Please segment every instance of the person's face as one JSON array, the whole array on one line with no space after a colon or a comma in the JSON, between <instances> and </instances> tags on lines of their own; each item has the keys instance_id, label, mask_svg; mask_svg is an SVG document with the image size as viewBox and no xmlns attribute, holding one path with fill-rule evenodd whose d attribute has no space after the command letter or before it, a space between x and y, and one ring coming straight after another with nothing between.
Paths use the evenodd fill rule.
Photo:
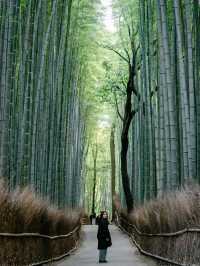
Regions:
<instances>
[{"instance_id":1,"label":"person's face","mask_svg":"<svg viewBox=\"0 0 200 266\"><path fill-rule=\"evenodd\" d=\"M107 218L107 213L105 212L104 211L103 218Z\"/></svg>"}]
</instances>

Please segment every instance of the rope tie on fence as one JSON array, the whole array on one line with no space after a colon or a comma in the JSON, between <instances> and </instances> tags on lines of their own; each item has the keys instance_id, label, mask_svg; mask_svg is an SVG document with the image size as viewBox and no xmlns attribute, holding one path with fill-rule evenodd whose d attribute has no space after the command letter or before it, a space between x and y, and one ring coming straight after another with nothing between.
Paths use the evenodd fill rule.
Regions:
<instances>
[{"instance_id":1,"label":"rope tie on fence","mask_svg":"<svg viewBox=\"0 0 200 266\"><path fill-rule=\"evenodd\" d=\"M138 235L143 236L152 237L156 236L154 237L171 237L181 235L189 232L190 233L200 233L200 229L198 228L186 228L182 230L176 232L168 233L160 233L154 234L144 233L140 231L139 230L135 225L131 224L128 222L127 221L124 217L120 216L120 219L124 220L127 225L133 228L134 228Z\"/></svg>"},{"instance_id":2,"label":"rope tie on fence","mask_svg":"<svg viewBox=\"0 0 200 266\"><path fill-rule=\"evenodd\" d=\"M140 253L146 256L148 256L154 259L161 261L178 266L188 266L185 264L179 263L175 261L173 261L167 258L153 254L144 250L137 242L134 237L134 234L132 234L129 232L121 225L120 220L123 220L128 226L132 227L139 236L154 237L172 237L181 235L189 232L192 233L196 233L194 232L200 233L200 229L196 228L192 229L183 229L183 230L172 233L167 233L153 234L149 234L140 232L136 226L127 222L127 220L123 217L116 213L116 218L117 216L116 222L117 220L117 226L124 232L128 235L135 246L136 246Z\"/></svg>"},{"instance_id":3,"label":"rope tie on fence","mask_svg":"<svg viewBox=\"0 0 200 266\"><path fill-rule=\"evenodd\" d=\"M9 233L0 233L0 238L2 235L2 237L6 236L4 237L17 237L21 238L26 237L30 237L43 238L53 240L64 238L68 238L69 237L79 230L81 226L81 225L76 226L74 229L72 229L74 230L65 235L54 236L50 236L37 233L21 233L17 234Z\"/></svg>"}]
</instances>

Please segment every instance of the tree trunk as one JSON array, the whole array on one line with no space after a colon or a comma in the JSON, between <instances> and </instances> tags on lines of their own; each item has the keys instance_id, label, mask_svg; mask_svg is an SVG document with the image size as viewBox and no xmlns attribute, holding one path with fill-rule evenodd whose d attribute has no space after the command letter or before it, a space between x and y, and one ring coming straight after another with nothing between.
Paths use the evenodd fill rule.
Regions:
<instances>
[{"instance_id":1,"label":"tree trunk","mask_svg":"<svg viewBox=\"0 0 200 266\"><path fill-rule=\"evenodd\" d=\"M110 141L110 146L111 162L111 183L112 199L112 220L114 220L115 212L114 198L115 194L115 172L116 168L115 155L115 138L114 140L115 134L115 126L114 124L111 130Z\"/></svg>"},{"instance_id":2,"label":"tree trunk","mask_svg":"<svg viewBox=\"0 0 200 266\"><path fill-rule=\"evenodd\" d=\"M128 136L128 134L131 122L135 112L132 111L132 102L131 104L132 93L134 89L134 78L132 68L129 71L129 80L127 86L127 93L125 106L123 124L121 138L121 171L123 188L124 190L126 203L128 212L132 211L134 206L134 202L132 194L130 188L130 183L127 165L127 155L129 143Z\"/></svg>"},{"instance_id":3,"label":"tree trunk","mask_svg":"<svg viewBox=\"0 0 200 266\"><path fill-rule=\"evenodd\" d=\"M98 151L97 142L94 146L93 151L92 149L92 153L94 162L93 168L94 166L93 171L94 171L93 174L94 174L93 177L93 184L92 199L92 214L96 213L95 212L95 203L96 189L96 185L97 169L97 159Z\"/></svg>"}]
</instances>

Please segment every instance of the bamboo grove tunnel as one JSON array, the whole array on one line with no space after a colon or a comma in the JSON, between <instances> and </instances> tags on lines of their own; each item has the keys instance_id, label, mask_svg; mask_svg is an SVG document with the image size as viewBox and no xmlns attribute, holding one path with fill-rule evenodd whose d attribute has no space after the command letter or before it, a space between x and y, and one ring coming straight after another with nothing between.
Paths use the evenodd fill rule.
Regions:
<instances>
[{"instance_id":1,"label":"bamboo grove tunnel","mask_svg":"<svg viewBox=\"0 0 200 266\"><path fill-rule=\"evenodd\" d=\"M47 261L53 253L57 258L74 246L70 232L77 228L74 239L79 242L80 222L84 218L88 221L90 215L107 209L109 218L130 236L135 235L134 241L145 251L161 257L166 253L168 259L183 265L199 265L200 259L198 253L200 240L198 230L200 223L200 90L200 51L199 47L200 35L199 23L200 15L200 0L18 0L0 0L0 208L2 214L0 220L0 234L38 234L48 236L41 255L34 251L32 257L41 256ZM177 235L176 241L169 238L164 248L162 236L158 237L161 250L146 234L173 234L177 232L184 232ZM59 246L52 247L50 238L68 234L72 240L59 241ZM3 264L7 254L5 250L0 257L0 265L11 265L13 258ZM94 229L85 228L89 242L93 237ZM28 257L12 265L25 265L31 261ZM12 250L22 242L20 241L10 245ZM37 247L36 242L41 240L31 240L30 245ZM178 251L182 242L184 255ZM113 227L113 235L119 236ZM192 250L190 243L195 243ZM155 250L151 247L155 244Z\"/></svg>"}]
</instances>

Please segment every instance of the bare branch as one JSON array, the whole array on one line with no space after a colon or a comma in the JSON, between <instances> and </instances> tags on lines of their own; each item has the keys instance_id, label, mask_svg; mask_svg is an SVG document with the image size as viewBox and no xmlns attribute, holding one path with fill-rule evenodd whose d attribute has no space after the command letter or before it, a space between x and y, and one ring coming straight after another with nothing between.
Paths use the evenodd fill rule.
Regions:
<instances>
[{"instance_id":1,"label":"bare branch","mask_svg":"<svg viewBox=\"0 0 200 266\"><path fill-rule=\"evenodd\" d=\"M122 79L122 84L126 90L127 85L125 81L123 80Z\"/></svg>"},{"instance_id":2,"label":"bare branch","mask_svg":"<svg viewBox=\"0 0 200 266\"><path fill-rule=\"evenodd\" d=\"M124 42L124 38L122 33L121 26L119 29L120 39L122 40L122 44L124 51L125 52L127 57L129 61L129 64L131 64L130 54L129 54L128 50L125 46Z\"/></svg>"},{"instance_id":3,"label":"bare branch","mask_svg":"<svg viewBox=\"0 0 200 266\"><path fill-rule=\"evenodd\" d=\"M128 34L131 42L132 39L131 34L132 36L130 26L127 22L126 25L127 23Z\"/></svg>"},{"instance_id":4,"label":"bare branch","mask_svg":"<svg viewBox=\"0 0 200 266\"><path fill-rule=\"evenodd\" d=\"M139 110L139 108L136 109L131 111L131 117L132 119Z\"/></svg>"},{"instance_id":5,"label":"bare branch","mask_svg":"<svg viewBox=\"0 0 200 266\"><path fill-rule=\"evenodd\" d=\"M138 72L141 68L141 61L142 63L141 57L138 61L137 59L137 70Z\"/></svg>"},{"instance_id":6,"label":"bare branch","mask_svg":"<svg viewBox=\"0 0 200 266\"><path fill-rule=\"evenodd\" d=\"M128 51L124 46L124 50L126 54L129 61L129 65L131 61L130 59L130 56Z\"/></svg>"},{"instance_id":7,"label":"bare branch","mask_svg":"<svg viewBox=\"0 0 200 266\"><path fill-rule=\"evenodd\" d=\"M121 92L122 92L123 95L126 96L126 92L120 87L121 86L115 85L115 89L116 88ZM126 90L126 86L125 81L123 85L125 85L124 87ZM123 82L123 81L122 80L122 82Z\"/></svg>"},{"instance_id":8,"label":"bare branch","mask_svg":"<svg viewBox=\"0 0 200 266\"><path fill-rule=\"evenodd\" d=\"M97 141L96 143L92 145L92 153L93 159L96 159L98 154L98 148Z\"/></svg>"},{"instance_id":9,"label":"bare branch","mask_svg":"<svg viewBox=\"0 0 200 266\"><path fill-rule=\"evenodd\" d=\"M126 62L129 64L130 64L130 63L129 59L128 59L119 52L113 48L107 45L102 47L109 50L110 50L114 52L121 58Z\"/></svg>"},{"instance_id":10,"label":"bare branch","mask_svg":"<svg viewBox=\"0 0 200 266\"><path fill-rule=\"evenodd\" d=\"M124 119L119 110L119 108L117 98L115 90L114 93L115 103L117 111L117 112L121 120L124 121Z\"/></svg>"},{"instance_id":11,"label":"bare branch","mask_svg":"<svg viewBox=\"0 0 200 266\"><path fill-rule=\"evenodd\" d=\"M133 38L134 37L138 34L139 28L138 26L137 28L133 34Z\"/></svg>"},{"instance_id":12,"label":"bare branch","mask_svg":"<svg viewBox=\"0 0 200 266\"><path fill-rule=\"evenodd\" d=\"M135 37L138 33L138 26L137 29L136 29L134 33L134 29L131 37L130 39L131 43L132 54L133 53L134 55L138 54L134 52L138 50L136 49L135 48Z\"/></svg>"},{"instance_id":13,"label":"bare branch","mask_svg":"<svg viewBox=\"0 0 200 266\"><path fill-rule=\"evenodd\" d=\"M140 47L140 45L138 45L134 52L134 56L136 57L139 49Z\"/></svg>"}]
</instances>

